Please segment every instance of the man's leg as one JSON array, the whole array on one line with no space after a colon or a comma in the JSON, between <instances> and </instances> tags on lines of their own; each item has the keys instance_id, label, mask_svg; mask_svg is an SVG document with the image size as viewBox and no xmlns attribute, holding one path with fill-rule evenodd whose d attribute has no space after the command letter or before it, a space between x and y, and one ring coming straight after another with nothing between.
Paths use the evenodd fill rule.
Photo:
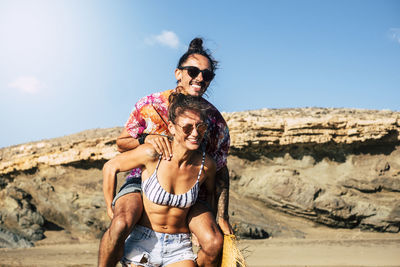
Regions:
<instances>
[{"instance_id":1,"label":"man's leg","mask_svg":"<svg viewBox=\"0 0 400 267\"><path fill-rule=\"evenodd\" d=\"M188 215L188 221L190 230L197 238L201 247L198 253L197 262L198 266L217 266L220 258L220 254L222 250L223 244L223 236L218 227L215 220L215 217L209 209L204 205L198 202L191 208L191 209Z\"/></svg>"},{"instance_id":2,"label":"man's leg","mask_svg":"<svg viewBox=\"0 0 400 267\"><path fill-rule=\"evenodd\" d=\"M127 194L121 197L116 201L114 209L114 215L109 228L104 234L100 243L99 254L99 259L98 266L103 266L107 267L116 265L123 255L123 250L125 241L142 214L143 208L143 204L140 192L136 192Z\"/></svg>"}]
</instances>

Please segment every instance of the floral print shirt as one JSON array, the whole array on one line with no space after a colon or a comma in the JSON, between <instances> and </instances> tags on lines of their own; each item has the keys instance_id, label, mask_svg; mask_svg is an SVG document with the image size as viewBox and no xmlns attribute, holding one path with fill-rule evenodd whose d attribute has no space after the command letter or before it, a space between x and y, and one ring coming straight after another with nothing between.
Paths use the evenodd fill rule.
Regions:
<instances>
[{"instance_id":1,"label":"floral print shirt","mask_svg":"<svg viewBox=\"0 0 400 267\"><path fill-rule=\"evenodd\" d=\"M125 125L126 130L132 137L137 139L142 133L168 135L168 130L167 126L168 118L168 109L169 103L168 98L174 90L167 90L167 91L155 93L140 99L136 104L128 120ZM207 120L208 126L206 135L202 143L202 147L206 149L206 152L216 161L217 170L219 170L226 165L230 141L229 131L226 123L219 111L214 106L204 99L211 107ZM126 178L139 178L141 175L140 167L131 171L130 175Z\"/></svg>"}]
</instances>

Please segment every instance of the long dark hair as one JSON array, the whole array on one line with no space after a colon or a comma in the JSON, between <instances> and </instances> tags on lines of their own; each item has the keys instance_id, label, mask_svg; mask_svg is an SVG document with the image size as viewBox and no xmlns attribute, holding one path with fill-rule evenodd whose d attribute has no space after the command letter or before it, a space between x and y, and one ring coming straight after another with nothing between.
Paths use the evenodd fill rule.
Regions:
<instances>
[{"instance_id":1,"label":"long dark hair","mask_svg":"<svg viewBox=\"0 0 400 267\"><path fill-rule=\"evenodd\" d=\"M214 73L215 71L218 67L218 61L217 61L212 57L211 53L208 49L204 49L203 46L203 39L198 37L192 40L186 53L182 55L178 62L177 67L178 68L182 67L182 66L191 55L195 54L199 54L205 56L209 61L211 68L211 69Z\"/></svg>"},{"instance_id":2,"label":"long dark hair","mask_svg":"<svg viewBox=\"0 0 400 267\"><path fill-rule=\"evenodd\" d=\"M198 112L203 123L207 118L208 113L210 106L205 100L198 96L185 95L185 94L174 92L169 97L168 120L175 124L176 118L182 115L186 111L193 111Z\"/></svg>"}]
</instances>

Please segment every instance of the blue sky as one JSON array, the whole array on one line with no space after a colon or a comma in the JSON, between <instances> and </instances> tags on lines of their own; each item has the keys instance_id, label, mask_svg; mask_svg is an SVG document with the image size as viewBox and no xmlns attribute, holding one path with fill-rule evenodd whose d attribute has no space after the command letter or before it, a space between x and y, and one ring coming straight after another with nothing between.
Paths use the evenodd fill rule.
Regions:
<instances>
[{"instance_id":1,"label":"blue sky","mask_svg":"<svg viewBox=\"0 0 400 267\"><path fill-rule=\"evenodd\" d=\"M178 60L194 37L201 36L221 66L209 90L209 100L221 111L239 111L263 108L338 107L400 110L400 1L206 1L90 1L68 0L44 1L0 0L0 7L0 147L71 134L87 129L123 126L134 104L139 98L150 93L175 87L174 70Z\"/></svg>"}]
</instances>

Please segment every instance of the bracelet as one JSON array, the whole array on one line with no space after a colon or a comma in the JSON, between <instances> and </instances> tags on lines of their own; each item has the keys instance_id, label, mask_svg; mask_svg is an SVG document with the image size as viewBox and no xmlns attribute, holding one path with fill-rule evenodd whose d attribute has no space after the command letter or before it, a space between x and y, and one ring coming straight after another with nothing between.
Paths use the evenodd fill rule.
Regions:
<instances>
[{"instance_id":1,"label":"bracelet","mask_svg":"<svg viewBox=\"0 0 400 267\"><path fill-rule=\"evenodd\" d=\"M147 133L143 133L143 135L142 133L138 139L139 144L144 144L145 140L145 138L149 135Z\"/></svg>"}]
</instances>

